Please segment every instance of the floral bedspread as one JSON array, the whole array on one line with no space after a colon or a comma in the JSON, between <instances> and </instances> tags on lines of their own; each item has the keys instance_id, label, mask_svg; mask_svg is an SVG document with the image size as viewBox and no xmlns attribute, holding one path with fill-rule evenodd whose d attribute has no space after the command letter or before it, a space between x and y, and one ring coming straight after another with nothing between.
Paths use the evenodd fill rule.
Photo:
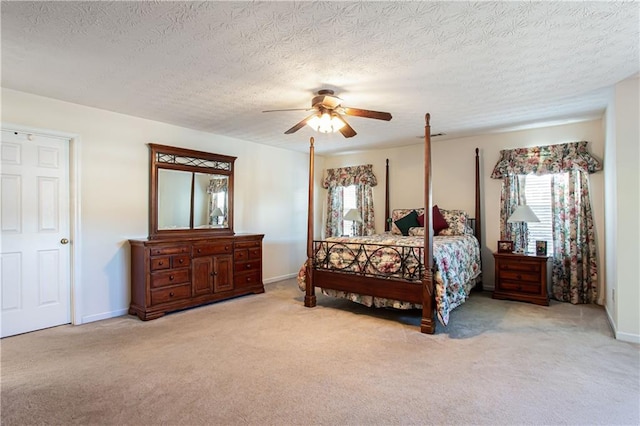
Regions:
<instances>
[{"instance_id":1,"label":"floral bedspread","mask_svg":"<svg viewBox=\"0 0 640 426\"><path fill-rule=\"evenodd\" d=\"M316 243L314 247L316 268L336 270L370 276L383 276L407 279L413 281L420 282L422 265L424 237L412 236L400 236L389 233L361 237L332 237ZM436 295L436 308L438 319L444 325L448 324L450 311L466 301L470 291L480 273L480 250L478 241L473 235L458 235L454 236L434 236L433 241L434 265L435 269L434 280ZM384 307L392 307L398 309L410 309L421 308L421 305L400 301L327 289L321 289L324 294L335 297L345 298L367 306ZM305 280L306 270L303 264L298 274L298 284L301 290L305 292ZM400 262L401 257L405 262Z\"/></svg>"}]
</instances>

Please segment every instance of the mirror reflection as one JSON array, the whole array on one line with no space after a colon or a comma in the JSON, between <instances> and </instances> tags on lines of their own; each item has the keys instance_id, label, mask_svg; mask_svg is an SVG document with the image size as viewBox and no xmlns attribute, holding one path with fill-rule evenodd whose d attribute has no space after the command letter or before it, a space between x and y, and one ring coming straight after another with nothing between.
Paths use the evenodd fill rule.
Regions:
<instances>
[{"instance_id":1,"label":"mirror reflection","mask_svg":"<svg viewBox=\"0 0 640 426\"><path fill-rule=\"evenodd\" d=\"M208 197L208 224L214 227L227 227L228 225L227 217L228 213L227 203L228 197L228 177L223 175L210 175L207 191Z\"/></svg>"},{"instance_id":2,"label":"mirror reflection","mask_svg":"<svg viewBox=\"0 0 640 426\"><path fill-rule=\"evenodd\" d=\"M166 169L158 169L158 230L185 229L190 229L191 197L193 193L193 228L228 228L228 176Z\"/></svg>"}]
</instances>

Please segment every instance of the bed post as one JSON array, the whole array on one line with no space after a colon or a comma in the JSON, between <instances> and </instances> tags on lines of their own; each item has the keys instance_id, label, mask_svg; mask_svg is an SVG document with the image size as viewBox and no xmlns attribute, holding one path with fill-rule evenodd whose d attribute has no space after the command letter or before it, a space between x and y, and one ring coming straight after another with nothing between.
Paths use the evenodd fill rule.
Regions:
<instances>
[{"instance_id":1,"label":"bed post","mask_svg":"<svg viewBox=\"0 0 640 426\"><path fill-rule=\"evenodd\" d=\"M311 136L310 141L309 179L308 198L308 216L307 239L307 251L306 274L306 289L304 301L304 305L307 307L312 307L316 306L316 301L315 288L313 282L313 238L314 222L313 218L314 212L314 138Z\"/></svg>"},{"instance_id":2,"label":"bed post","mask_svg":"<svg viewBox=\"0 0 640 426\"><path fill-rule=\"evenodd\" d=\"M390 211L389 188L389 159L386 159L385 187L385 223L384 228L386 232L390 231Z\"/></svg>"},{"instance_id":3,"label":"bed post","mask_svg":"<svg viewBox=\"0 0 640 426\"><path fill-rule=\"evenodd\" d=\"M424 250L424 258L423 262L424 268L422 296L423 301L422 306L421 332L431 334L435 333L436 324L435 321L435 300L432 269L433 261L432 249L433 239L432 209L431 190L431 147L430 124L430 113L425 114L425 135L424 158L424 191L425 209L424 213L425 217Z\"/></svg>"},{"instance_id":4,"label":"bed post","mask_svg":"<svg viewBox=\"0 0 640 426\"><path fill-rule=\"evenodd\" d=\"M475 174L476 172L475 181L476 185L475 190L475 235L479 243L480 249L480 269L482 272L482 244L481 217L481 208L480 185L480 179L479 150L477 147L475 150ZM475 287L478 291L483 291L482 274L480 280Z\"/></svg>"}]
</instances>

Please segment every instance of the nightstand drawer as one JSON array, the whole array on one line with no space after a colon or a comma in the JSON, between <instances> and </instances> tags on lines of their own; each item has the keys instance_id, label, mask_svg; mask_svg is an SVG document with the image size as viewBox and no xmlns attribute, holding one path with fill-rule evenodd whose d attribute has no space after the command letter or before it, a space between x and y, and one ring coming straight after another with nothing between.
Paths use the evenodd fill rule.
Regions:
<instances>
[{"instance_id":1,"label":"nightstand drawer","mask_svg":"<svg viewBox=\"0 0 640 426\"><path fill-rule=\"evenodd\" d=\"M531 282L536 283L540 283L540 275L539 271L531 273L532 272L524 272L512 270L499 270L499 276L500 280L513 280Z\"/></svg>"},{"instance_id":2,"label":"nightstand drawer","mask_svg":"<svg viewBox=\"0 0 640 426\"><path fill-rule=\"evenodd\" d=\"M534 294L541 294L541 287L539 283L530 283L507 281L501 281L499 285L500 290L507 292L513 291L514 292Z\"/></svg>"},{"instance_id":3,"label":"nightstand drawer","mask_svg":"<svg viewBox=\"0 0 640 426\"><path fill-rule=\"evenodd\" d=\"M517 271L534 272L538 272L541 270L540 263L522 262L518 262L510 261L508 262L501 262L499 266L499 271Z\"/></svg>"}]
</instances>

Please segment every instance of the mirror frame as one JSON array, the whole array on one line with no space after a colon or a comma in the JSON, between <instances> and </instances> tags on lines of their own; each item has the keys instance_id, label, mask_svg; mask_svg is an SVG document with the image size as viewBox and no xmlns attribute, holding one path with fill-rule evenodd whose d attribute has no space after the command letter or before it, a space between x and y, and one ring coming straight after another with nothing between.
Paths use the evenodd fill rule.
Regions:
<instances>
[{"instance_id":1,"label":"mirror frame","mask_svg":"<svg viewBox=\"0 0 640 426\"><path fill-rule=\"evenodd\" d=\"M236 157L150 143L148 144L150 151L150 181L149 204L149 239L159 239L183 237L225 236L234 234L233 227L233 200L234 164ZM191 189L190 222L190 229L158 229L158 169L167 169L197 173L215 174L228 176L227 227L223 228L193 228L194 206L193 182Z\"/></svg>"}]
</instances>

